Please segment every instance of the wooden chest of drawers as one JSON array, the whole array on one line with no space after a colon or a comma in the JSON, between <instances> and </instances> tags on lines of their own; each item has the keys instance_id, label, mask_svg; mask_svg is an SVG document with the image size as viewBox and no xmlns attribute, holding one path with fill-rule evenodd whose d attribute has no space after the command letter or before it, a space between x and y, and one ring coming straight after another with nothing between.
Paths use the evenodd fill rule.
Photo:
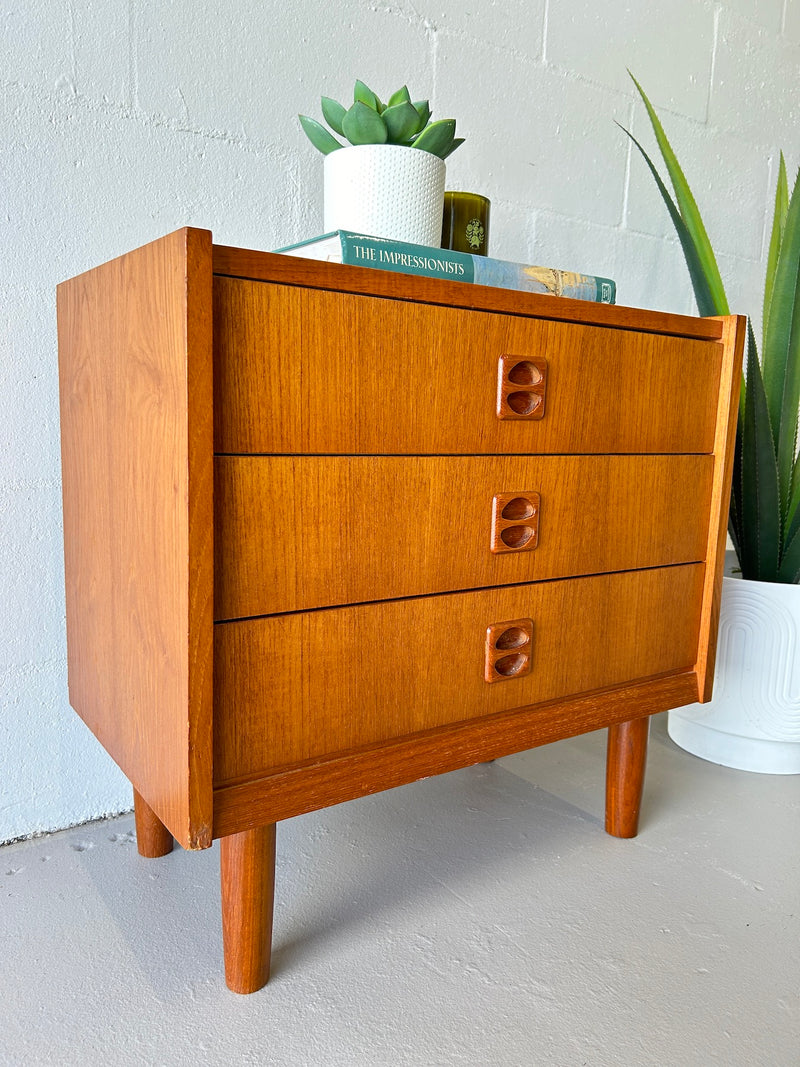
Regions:
<instances>
[{"instance_id":1,"label":"wooden chest of drawers","mask_svg":"<svg viewBox=\"0 0 800 1067\"><path fill-rule=\"evenodd\" d=\"M621 837L635 834L650 714L710 696L744 320L698 319L595 305L213 246L209 232L187 228L61 285L58 303L70 701L133 783L140 852L160 856L173 844L202 849L220 837L226 970L229 986L244 993L262 985L268 975L275 823L286 817L581 732L608 726L607 829Z\"/></svg>"}]
</instances>

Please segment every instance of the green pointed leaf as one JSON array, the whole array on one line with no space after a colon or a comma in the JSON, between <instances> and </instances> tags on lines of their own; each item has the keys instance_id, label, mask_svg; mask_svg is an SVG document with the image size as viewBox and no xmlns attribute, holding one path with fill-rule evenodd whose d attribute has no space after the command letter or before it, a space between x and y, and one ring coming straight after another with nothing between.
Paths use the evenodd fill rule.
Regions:
<instances>
[{"instance_id":1,"label":"green pointed leaf","mask_svg":"<svg viewBox=\"0 0 800 1067\"><path fill-rule=\"evenodd\" d=\"M379 101L376 95L366 84L359 80L356 80L354 90L354 103L360 102L377 113L379 109Z\"/></svg>"},{"instance_id":2,"label":"green pointed leaf","mask_svg":"<svg viewBox=\"0 0 800 1067\"><path fill-rule=\"evenodd\" d=\"M798 457L795 462L792 479L792 487L789 505L784 518L785 541L792 536L795 528L800 528L800 457Z\"/></svg>"},{"instance_id":3,"label":"green pointed leaf","mask_svg":"<svg viewBox=\"0 0 800 1067\"><path fill-rule=\"evenodd\" d=\"M444 159L448 158L460 145L464 143L465 138L454 138L454 139L450 147L440 158Z\"/></svg>"},{"instance_id":4,"label":"green pointed leaf","mask_svg":"<svg viewBox=\"0 0 800 1067\"><path fill-rule=\"evenodd\" d=\"M783 555L781 561L781 567L783 567L783 560L790 551L789 547L800 532L800 510L797 506L797 500L793 499L789 513L784 523L783 542Z\"/></svg>"},{"instance_id":5,"label":"green pointed leaf","mask_svg":"<svg viewBox=\"0 0 800 1067\"><path fill-rule=\"evenodd\" d=\"M329 131L316 120L302 114L298 116L303 130L317 149L325 155L335 150L343 147Z\"/></svg>"},{"instance_id":6,"label":"green pointed leaf","mask_svg":"<svg viewBox=\"0 0 800 1067\"><path fill-rule=\"evenodd\" d=\"M410 94L405 84L403 87L391 95L388 101L388 108L406 102L411 103Z\"/></svg>"},{"instance_id":7,"label":"green pointed leaf","mask_svg":"<svg viewBox=\"0 0 800 1067\"><path fill-rule=\"evenodd\" d=\"M708 281L695 241L655 166L638 140L624 127L620 127L635 144L648 166L666 205L680 241L689 272L700 316L726 314L727 310L723 311L717 303L717 299Z\"/></svg>"},{"instance_id":8,"label":"green pointed leaf","mask_svg":"<svg viewBox=\"0 0 800 1067\"><path fill-rule=\"evenodd\" d=\"M787 176L784 157L781 151L780 158L771 237L768 258L765 286L762 323L762 338L766 331L777 261L784 230L789 201Z\"/></svg>"},{"instance_id":9,"label":"green pointed leaf","mask_svg":"<svg viewBox=\"0 0 800 1067\"><path fill-rule=\"evenodd\" d=\"M763 350L763 374L777 459L781 490L782 514L786 514L789 507L795 463L800 402L800 171L798 171L786 216L783 235L776 264Z\"/></svg>"},{"instance_id":10,"label":"green pointed leaf","mask_svg":"<svg viewBox=\"0 0 800 1067\"><path fill-rule=\"evenodd\" d=\"M747 389L742 444L742 539L740 560L743 578L765 581L776 581L780 554L781 527L778 470L774 452L770 420L752 325L748 324Z\"/></svg>"},{"instance_id":11,"label":"green pointed leaf","mask_svg":"<svg viewBox=\"0 0 800 1067\"><path fill-rule=\"evenodd\" d=\"M342 121L346 110L342 104L330 98L323 96L321 99L321 109L325 120L334 132L343 137Z\"/></svg>"},{"instance_id":12,"label":"green pointed leaf","mask_svg":"<svg viewBox=\"0 0 800 1067\"><path fill-rule=\"evenodd\" d=\"M782 583L797 584L800 579L800 530L797 530L786 546L777 575L777 580Z\"/></svg>"},{"instance_id":13,"label":"green pointed leaf","mask_svg":"<svg viewBox=\"0 0 800 1067\"><path fill-rule=\"evenodd\" d=\"M442 158L450 152L455 138L456 121L452 119L442 119L428 125L415 139L413 143L413 148L427 151Z\"/></svg>"},{"instance_id":14,"label":"green pointed leaf","mask_svg":"<svg viewBox=\"0 0 800 1067\"><path fill-rule=\"evenodd\" d=\"M738 419L737 426L741 428L744 424L744 419L746 400L746 381L744 373L742 375L740 386L738 412Z\"/></svg>"},{"instance_id":15,"label":"green pointed leaf","mask_svg":"<svg viewBox=\"0 0 800 1067\"><path fill-rule=\"evenodd\" d=\"M742 555L742 523L741 519L742 503L742 434L744 418L737 422L735 438L731 491L729 510L728 529L740 567Z\"/></svg>"},{"instance_id":16,"label":"green pointed leaf","mask_svg":"<svg viewBox=\"0 0 800 1067\"><path fill-rule=\"evenodd\" d=\"M700 264L707 281L718 314L729 314L729 307L714 253L700 214L690 188L656 113L640 84L629 71L631 77L644 103L662 155L670 177L681 216L692 238Z\"/></svg>"},{"instance_id":17,"label":"green pointed leaf","mask_svg":"<svg viewBox=\"0 0 800 1067\"><path fill-rule=\"evenodd\" d=\"M431 116L431 111L428 100L414 101L413 104L420 117L420 122L419 129L422 130L430 120Z\"/></svg>"},{"instance_id":18,"label":"green pointed leaf","mask_svg":"<svg viewBox=\"0 0 800 1067\"><path fill-rule=\"evenodd\" d=\"M390 104L383 113L381 117L387 128L389 142L396 144L407 142L419 131L419 116L410 101L404 101L396 104Z\"/></svg>"},{"instance_id":19,"label":"green pointed leaf","mask_svg":"<svg viewBox=\"0 0 800 1067\"><path fill-rule=\"evenodd\" d=\"M379 144L386 143L388 136L387 128L381 116L375 110L358 100L345 114L342 124L344 134L351 144Z\"/></svg>"}]
</instances>

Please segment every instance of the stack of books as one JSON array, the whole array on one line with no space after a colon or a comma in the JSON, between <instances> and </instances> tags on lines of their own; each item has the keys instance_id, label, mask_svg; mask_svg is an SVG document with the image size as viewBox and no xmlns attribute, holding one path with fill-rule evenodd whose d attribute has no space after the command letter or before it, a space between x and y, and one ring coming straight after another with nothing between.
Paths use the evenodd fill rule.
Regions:
<instances>
[{"instance_id":1,"label":"stack of books","mask_svg":"<svg viewBox=\"0 0 800 1067\"><path fill-rule=\"evenodd\" d=\"M556 269L526 265L456 251L400 242L341 230L336 231L277 250L281 254L459 281L508 289L613 304L616 297L616 284L613 280Z\"/></svg>"}]
</instances>

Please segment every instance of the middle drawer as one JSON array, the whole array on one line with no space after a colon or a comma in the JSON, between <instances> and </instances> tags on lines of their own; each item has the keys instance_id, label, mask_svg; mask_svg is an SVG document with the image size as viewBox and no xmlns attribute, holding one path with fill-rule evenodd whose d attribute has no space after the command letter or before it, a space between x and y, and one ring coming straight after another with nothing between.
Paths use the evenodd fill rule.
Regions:
<instances>
[{"instance_id":1,"label":"middle drawer","mask_svg":"<svg viewBox=\"0 0 800 1067\"><path fill-rule=\"evenodd\" d=\"M217 456L215 462L215 618L219 620L571 576L700 561L705 559L713 464L711 455L602 456L463 456L459 457L289 456Z\"/></svg>"}]
</instances>

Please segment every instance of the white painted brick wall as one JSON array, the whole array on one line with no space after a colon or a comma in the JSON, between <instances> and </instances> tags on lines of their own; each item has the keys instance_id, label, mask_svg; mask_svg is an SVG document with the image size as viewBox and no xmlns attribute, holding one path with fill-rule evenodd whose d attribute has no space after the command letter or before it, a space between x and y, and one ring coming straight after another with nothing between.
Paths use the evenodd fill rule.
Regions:
<instances>
[{"instance_id":1,"label":"white painted brick wall","mask_svg":"<svg viewBox=\"0 0 800 1067\"><path fill-rule=\"evenodd\" d=\"M268 249L318 232L321 224L321 161L297 127L296 111L317 112L320 93L344 97L356 75L386 93L407 80L414 97L431 96L438 115L453 114L469 142L448 162L448 186L481 190L493 199L492 252L499 256L609 275L617 279L620 302L690 313L694 304L681 254L654 185L614 119L654 145L625 68L636 72L659 109L704 211L735 310L759 312L766 235L780 146L793 174L800 160L800 0L679 0L661 7L624 0L571 0L345 0L341 2L253 0L164 4L159 0L0 0L0 565L0 841L78 822L130 806L128 785L67 706L61 537L54 290L58 281L185 224L208 226L220 242Z\"/></svg>"}]
</instances>

